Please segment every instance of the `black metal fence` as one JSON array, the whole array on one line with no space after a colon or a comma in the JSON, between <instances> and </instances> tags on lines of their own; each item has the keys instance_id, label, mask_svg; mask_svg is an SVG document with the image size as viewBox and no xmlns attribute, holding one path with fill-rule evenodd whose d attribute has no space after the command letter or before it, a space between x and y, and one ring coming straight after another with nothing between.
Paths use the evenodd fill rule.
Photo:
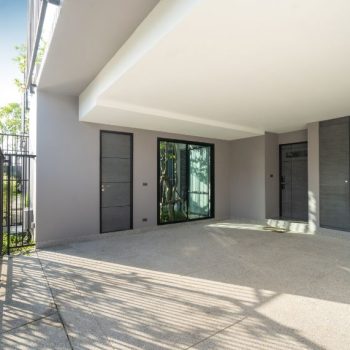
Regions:
<instances>
[{"instance_id":1,"label":"black metal fence","mask_svg":"<svg viewBox=\"0 0 350 350\"><path fill-rule=\"evenodd\" d=\"M4 155L7 154L21 154L19 155L29 154L29 139L28 135L6 134L1 134L0 132L0 147Z\"/></svg>"},{"instance_id":2,"label":"black metal fence","mask_svg":"<svg viewBox=\"0 0 350 350\"><path fill-rule=\"evenodd\" d=\"M32 204L33 192L31 177L33 162L35 156L29 154L29 142L27 135L10 135L0 134L0 143L3 148L4 161L1 173L2 179L2 204L3 208L2 217L3 244L2 251L8 254L17 249L34 245L33 226L33 208Z\"/></svg>"},{"instance_id":3,"label":"black metal fence","mask_svg":"<svg viewBox=\"0 0 350 350\"><path fill-rule=\"evenodd\" d=\"M3 170L4 158L1 148L0 150L0 194L3 195ZM0 225L0 252L3 252L3 227L4 226ZM1 195L0 206L0 217L2 218L4 217L3 212L3 198ZM1 261L0 263L1 265Z\"/></svg>"}]
</instances>

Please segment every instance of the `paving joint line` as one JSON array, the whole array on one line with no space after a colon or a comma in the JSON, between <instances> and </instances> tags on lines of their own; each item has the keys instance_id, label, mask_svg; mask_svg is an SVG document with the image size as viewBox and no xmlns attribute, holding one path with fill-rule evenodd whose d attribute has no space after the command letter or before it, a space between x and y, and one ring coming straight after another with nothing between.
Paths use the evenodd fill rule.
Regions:
<instances>
[{"instance_id":1,"label":"paving joint line","mask_svg":"<svg viewBox=\"0 0 350 350\"><path fill-rule=\"evenodd\" d=\"M86 301L85 300L84 296L80 290L78 288L75 281L72 278L71 281L73 284L77 292L81 298L83 303L85 304L90 313L90 314L98 326L101 332L106 338L111 347L111 349L115 349L112 345L110 337L103 331L103 328L91 309L89 303Z\"/></svg>"},{"instance_id":2,"label":"paving joint line","mask_svg":"<svg viewBox=\"0 0 350 350\"><path fill-rule=\"evenodd\" d=\"M75 350L74 349L72 342L68 333L68 331L61 314L59 310L59 308L55 300L53 292L47 276L45 272L40 258L37 252L35 252L45 279L51 295L52 301L55 306L56 311L58 315L59 320L62 325L64 331L66 335L68 342L70 346L71 350Z\"/></svg>"},{"instance_id":3,"label":"paving joint line","mask_svg":"<svg viewBox=\"0 0 350 350\"><path fill-rule=\"evenodd\" d=\"M30 321L24 323L18 326L16 326L10 329L3 331L0 332L0 336L3 334L5 334L21 328L31 324L38 321L48 318L54 315L57 311L53 309L53 312L50 313L46 315L42 316L41 316Z\"/></svg>"},{"instance_id":4,"label":"paving joint line","mask_svg":"<svg viewBox=\"0 0 350 350\"><path fill-rule=\"evenodd\" d=\"M243 321L248 317L250 316L246 315L241 319L219 330L210 335L195 343L184 349L186 350L190 349L209 339L222 332L223 332L228 329L235 326Z\"/></svg>"}]
</instances>

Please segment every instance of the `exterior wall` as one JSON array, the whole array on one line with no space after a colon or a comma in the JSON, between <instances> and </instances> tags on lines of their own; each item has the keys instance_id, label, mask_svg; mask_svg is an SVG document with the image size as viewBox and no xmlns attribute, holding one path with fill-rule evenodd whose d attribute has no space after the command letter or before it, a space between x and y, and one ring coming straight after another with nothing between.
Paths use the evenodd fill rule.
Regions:
<instances>
[{"instance_id":1,"label":"exterior wall","mask_svg":"<svg viewBox=\"0 0 350 350\"><path fill-rule=\"evenodd\" d=\"M37 139L37 99L35 94L30 100L29 119L29 153L35 155L37 147L36 143ZM32 200L31 205L31 209L36 208L36 197L37 193L36 188L36 157L30 161L30 182L31 180L30 187L30 197ZM33 222L36 223L36 210L33 210ZM35 228L34 231L35 234Z\"/></svg>"},{"instance_id":2,"label":"exterior wall","mask_svg":"<svg viewBox=\"0 0 350 350\"><path fill-rule=\"evenodd\" d=\"M304 132L289 133L288 137L270 133L262 136L233 141L231 142L147 131L136 129L121 128L78 122L78 98L54 95L39 91L36 96L37 100L37 112L34 103L32 107L32 113L36 112L37 118L32 118L31 135L37 135L36 143L31 144L32 150L37 154L36 169L36 195L34 204L36 228L36 238L39 246L77 240L87 236L96 236L99 232L99 142L100 130L108 130L132 132L134 136L134 228L153 227L157 224L157 137L162 137L215 143L215 219L238 218L256 220L277 217L279 208L278 144L282 142L298 142L305 141ZM318 123L313 123L308 126L308 138L309 204L309 229L316 233L328 232L333 233L338 231L319 228L319 152ZM147 218L148 222L143 222L143 218ZM148 185L142 186L145 181Z\"/></svg>"},{"instance_id":3,"label":"exterior wall","mask_svg":"<svg viewBox=\"0 0 350 350\"><path fill-rule=\"evenodd\" d=\"M278 140L279 144L286 144L293 143L304 142L308 140L308 130L306 129L302 130L279 134L278 136Z\"/></svg>"},{"instance_id":4,"label":"exterior wall","mask_svg":"<svg viewBox=\"0 0 350 350\"><path fill-rule=\"evenodd\" d=\"M265 186L266 194L265 198L266 212L266 218L279 218L279 135L272 133L266 133L265 136Z\"/></svg>"},{"instance_id":5,"label":"exterior wall","mask_svg":"<svg viewBox=\"0 0 350 350\"><path fill-rule=\"evenodd\" d=\"M308 194L309 200L309 231L315 234L340 235L349 235L349 232L330 229L320 227L320 208L319 185L320 187L319 178L319 123L315 122L308 125L308 182L309 190Z\"/></svg>"},{"instance_id":6,"label":"exterior wall","mask_svg":"<svg viewBox=\"0 0 350 350\"><path fill-rule=\"evenodd\" d=\"M54 95L39 91L37 95L38 102L37 121L37 177L36 236L39 246L77 239L86 236L97 235L99 231L99 142L100 130L110 130L130 132L134 133L134 193L133 204L134 228L142 228L148 226L155 226L157 222L157 137L162 137L215 143L215 217L219 219L228 218L230 214L229 182L230 174L230 142L172 134L160 133L135 129L121 128L78 122L78 98L74 97ZM142 186L143 182L148 182L148 186ZM148 222L143 222L142 218L147 218Z\"/></svg>"},{"instance_id":7,"label":"exterior wall","mask_svg":"<svg viewBox=\"0 0 350 350\"><path fill-rule=\"evenodd\" d=\"M98 137L91 126L78 123L78 103L77 98L71 97L55 96L42 92L37 92L38 107L37 112L37 161L36 178L37 182L36 215L36 239L39 247L43 242L54 241L61 242L79 236L90 235L98 233L99 227L98 214L99 188L97 180L99 175L99 158Z\"/></svg>"},{"instance_id":8,"label":"exterior wall","mask_svg":"<svg viewBox=\"0 0 350 350\"><path fill-rule=\"evenodd\" d=\"M260 136L239 140L231 141L231 155L230 159L231 167L230 187L231 207L231 218L237 218L260 220L265 219L266 212L265 209L266 204L265 201L265 136Z\"/></svg>"},{"instance_id":9,"label":"exterior wall","mask_svg":"<svg viewBox=\"0 0 350 350\"><path fill-rule=\"evenodd\" d=\"M349 232L330 229L320 227L320 178L319 145L319 122L308 124L308 166L309 174L308 172L309 180L309 232L316 234L339 235L344 235L349 236Z\"/></svg>"},{"instance_id":10,"label":"exterior wall","mask_svg":"<svg viewBox=\"0 0 350 350\"><path fill-rule=\"evenodd\" d=\"M308 125L308 189L309 223L309 230L314 233L319 229L319 163L319 123L315 122Z\"/></svg>"}]
</instances>

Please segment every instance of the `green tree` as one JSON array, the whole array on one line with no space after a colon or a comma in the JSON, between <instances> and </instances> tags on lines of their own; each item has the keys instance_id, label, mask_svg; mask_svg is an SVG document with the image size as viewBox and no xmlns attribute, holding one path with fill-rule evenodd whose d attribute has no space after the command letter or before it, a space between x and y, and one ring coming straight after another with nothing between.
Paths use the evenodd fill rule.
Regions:
<instances>
[{"instance_id":1,"label":"green tree","mask_svg":"<svg viewBox=\"0 0 350 350\"><path fill-rule=\"evenodd\" d=\"M18 103L10 103L0 108L0 133L8 133L17 134L22 132L22 114L21 105ZM17 54L12 60L17 64L18 70L22 77L23 78L15 78L14 81L15 84L18 89L19 93L23 94L26 88L25 85L25 73L27 66L27 48L25 44L21 44L16 46L15 47ZM44 46L43 44L39 50L38 61L42 59L44 51ZM28 120L26 115L25 131L23 131L28 132Z\"/></svg>"},{"instance_id":2,"label":"green tree","mask_svg":"<svg viewBox=\"0 0 350 350\"><path fill-rule=\"evenodd\" d=\"M0 108L0 129L1 133L4 133L17 134L21 132L22 120L22 110L20 104L16 103L10 103ZM27 122L26 125L28 124Z\"/></svg>"},{"instance_id":3,"label":"green tree","mask_svg":"<svg viewBox=\"0 0 350 350\"><path fill-rule=\"evenodd\" d=\"M25 89L25 87L24 76L27 65L27 48L25 44L21 44L21 45L14 46L17 52L17 56L13 58L13 61L17 63L18 69L22 76L22 79L14 78L14 82L18 89L20 93L24 93Z\"/></svg>"},{"instance_id":4,"label":"green tree","mask_svg":"<svg viewBox=\"0 0 350 350\"><path fill-rule=\"evenodd\" d=\"M26 88L24 78L25 80L25 74L27 67L27 48L26 44L23 44L15 46L15 48L17 52L17 56L13 58L13 61L17 63L18 69L19 71L22 75L23 79L21 80L17 78L14 79L15 84L20 92L24 94ZM40 65L43 59L46 48L46 42L42 39L41 38L38 51L36 59L36 65Z\"/></svg>"}]
</instances>

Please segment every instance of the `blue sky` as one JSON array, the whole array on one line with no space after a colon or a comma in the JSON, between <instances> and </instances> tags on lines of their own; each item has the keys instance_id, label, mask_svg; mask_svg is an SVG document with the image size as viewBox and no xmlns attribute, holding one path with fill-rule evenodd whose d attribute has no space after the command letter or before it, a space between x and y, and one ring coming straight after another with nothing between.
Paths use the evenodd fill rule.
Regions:
<instances>
[{"instance_id":1,"label":"blue sky","mask_svg":"<svg viewBox=\"0 0 350 350\"><path fill-rule=\"evenodd\" d=\"M21 78L16 65L13 61L13 57L17 56L14 46L26 42L26 18L27 0L0 0L0 107L10 102L20 102L21 97L13 81L15 77Z\"/></svg>"}]
</instances>

